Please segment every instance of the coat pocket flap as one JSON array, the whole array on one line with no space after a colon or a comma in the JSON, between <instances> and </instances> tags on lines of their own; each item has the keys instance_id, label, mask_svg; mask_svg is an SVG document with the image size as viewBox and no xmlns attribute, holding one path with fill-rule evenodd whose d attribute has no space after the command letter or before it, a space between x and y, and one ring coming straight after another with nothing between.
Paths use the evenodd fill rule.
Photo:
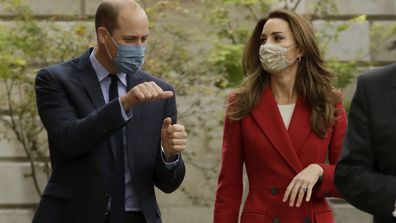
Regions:
<instances>
[{"instance_id":1,"label":"coat pocket flap","mask_svg":"<svg viewBox=\"0 0 396 223\"><path fill-rule=\"evenodd\" d=\"M242 214L241 219L241 223L245 223L260 222L265 222L266 216L267 215L263 212L257 211L244 211Z\"/></svg>"}]
</instances>

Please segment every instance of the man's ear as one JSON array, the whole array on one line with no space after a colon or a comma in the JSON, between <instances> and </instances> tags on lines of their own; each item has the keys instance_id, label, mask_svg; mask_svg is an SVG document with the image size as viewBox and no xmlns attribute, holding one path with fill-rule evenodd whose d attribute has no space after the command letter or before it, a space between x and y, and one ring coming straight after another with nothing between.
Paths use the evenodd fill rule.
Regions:
<instances>
[{"instance_id":1,"label":"man's ear","mask_svg":"<svg viewBox=\"0 0 396 223\"><path fill-rule=\"evenodd\" d=\"M97 29L97 33L98 41L102 44L104 44L106 40L108 34L107 33L106 29L104 27L100 27Z\"/></svg>"}]
</instances>

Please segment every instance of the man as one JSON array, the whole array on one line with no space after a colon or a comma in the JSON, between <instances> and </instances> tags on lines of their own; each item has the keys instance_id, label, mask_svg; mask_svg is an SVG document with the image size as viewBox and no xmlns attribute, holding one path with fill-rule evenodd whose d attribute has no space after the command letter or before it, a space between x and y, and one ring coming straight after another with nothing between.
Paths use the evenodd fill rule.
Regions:
<instances>
[{"instance_id":1,"label":"man","mask_svg":"<svg viewBox=\"0 0 396 223\"><path fill-rule=\"evenodd\" d=\"M374 222L379 223L391 223L396 222L392 214L396 199L396 64L392 64L379 69L372 70L358 77L356 91L352 101L350 109L347 133L344 140L344 146L342 156L337 166L335 173L335 184L348 202L360 209L374 215Z\"/></svg>"},{"instance_id":2,"label":"man","mask_svg":"<svg viewBox=\"0 0 396 223\"><path fill-rule=\"evenodd\" d=\"M36 92L39 114L48 134L52 169L52 173L32 222L43 223L48 222L55 223L121 223L125 222L136 223L160 223L161 219L154 191L154 185L166 193L170 193L177 189L184 178L185 168L180 153L185 150L187 135L183 126L176 123L176 106L173 88L167 83L144 72L140 68L144 60L144 44L149 34L149 24L145 11L134 1L128 0L103 1L98 7L95 18L97 38L97 48L90 49L78 58L40 70L36 78Z\"/></svg>"}]
</instances>

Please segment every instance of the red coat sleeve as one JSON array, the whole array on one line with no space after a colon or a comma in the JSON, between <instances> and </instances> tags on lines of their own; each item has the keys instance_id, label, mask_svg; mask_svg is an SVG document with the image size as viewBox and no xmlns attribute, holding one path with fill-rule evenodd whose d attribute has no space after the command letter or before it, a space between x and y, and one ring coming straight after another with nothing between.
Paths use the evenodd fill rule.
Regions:
<instances>
[{"instance_id":1,"label":"red coat sleeve","mask_svg":"<svg viewBox=\"0 0 396 223\"><path fill-rule=\"evenodd\" d=\"M324 170L321 182L318 186L316 191L315 196L320 197L342 197L336 188L334 182L334 174L335 168L340 156L343 141L346 129L347 121L346 116L346 112L341 102L337 104L338 113L337 118L334 125L329 146L328 154L329 162L328 164L319 164Z\"/></svg>"},{"instance_id":2,"label":"red coat sleeve","mask_svg":"<svg viewBox=\"0 0 396 223\"><path fill-rule=\"evenodd\" d=\"M241 121L232 121L225 117L222 153L222 159L220 172L218 180L218 184L214 207L214 223L237 223L238 221L243 189L243 157L242 148L241 125Z\"/></svg>"}]
</instances>

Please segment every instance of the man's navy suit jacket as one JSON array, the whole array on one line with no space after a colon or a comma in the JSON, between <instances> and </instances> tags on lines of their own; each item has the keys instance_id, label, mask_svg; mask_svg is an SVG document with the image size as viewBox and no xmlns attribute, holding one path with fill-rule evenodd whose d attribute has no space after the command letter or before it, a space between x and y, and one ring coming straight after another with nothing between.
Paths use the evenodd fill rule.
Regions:
<instances>
[{"instance_id":1,"label":"man's navy suit jacket","mask_svg":"<svg viewBox=\"0 0 396 223\"><path fill-rule=\"evenodd\" d=\"M349 115L349 119L347 132L345 136L342 155L335 172L335 183L338 189L347 201L356 207L373 215L375 223L395 223L396 219L391 215L395 208L396 192L396 63L380 68L370 70L357 78L357 84L355 93L352 100Z\"/></svg>"},{"instance_id":2,"label":"man's navy suit jacket","mask_svg":"<svg viewBox=\"0 0 396 223\"><path fill-rule=\"evenodd\" d=\"M161 145L160 133L163 121L167 117L171 117L173 122L176 123L177 115L175 97L165 100L161 100L140 104L132 108L133 117L127 123L122 116L121 107L117 99L105 104L98 79L89 59L91 48L80 57L64 63L46 67L38 72L35 84L37 103L39 114L48 134L52 173L35 214L33 222L70 223L103 223L105 219L111 186L111 181L115 159L114 144L111 135L121 128L126 127L126 154L137 198L148 223L161 223L160 213L156 200L154 189L154 185L166 193L171 193L179 187L185 175L185 168L181 155L177 166L172 169L167 169L161 157ZM142 82L153 81L164 90L173 91L172 87L163 81L149 74L139 70L135 73L127 75L127 91Z\"/></svg>"}]
</instances>

